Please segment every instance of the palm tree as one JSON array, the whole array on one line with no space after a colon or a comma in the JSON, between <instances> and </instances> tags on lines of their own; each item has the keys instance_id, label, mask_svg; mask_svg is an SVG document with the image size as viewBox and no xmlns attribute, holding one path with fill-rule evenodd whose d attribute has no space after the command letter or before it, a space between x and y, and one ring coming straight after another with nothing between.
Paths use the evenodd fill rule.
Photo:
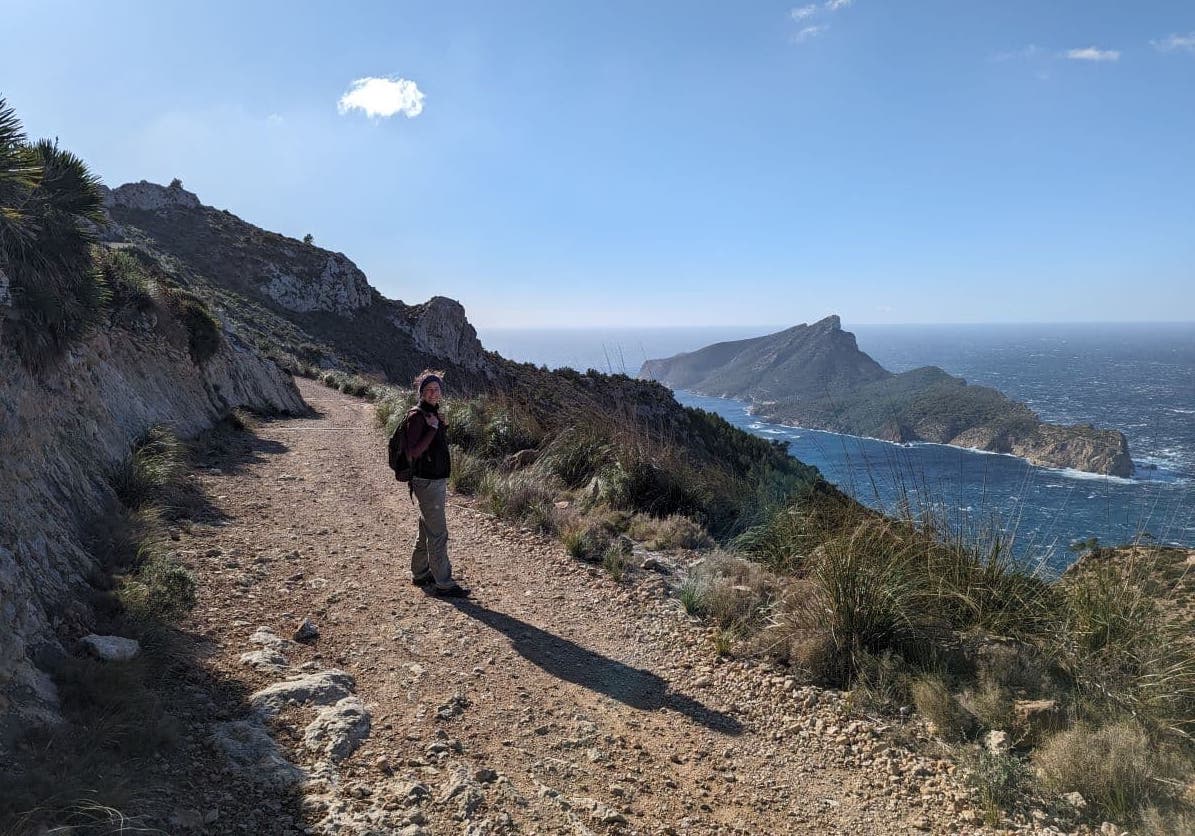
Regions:
<instances>
[{"instance_id":1,"label":"palm tree","mask_svg":"<svg viewBox=\"0 0 1195 836\"><path fill-rule=\"evenodd\" d=\"M94 266L92 225L102 220L100 183L77 156L46 140L29 145L11 108L0 98L0 271L12 299L12 307L4 309L4 331L0 336L15 346L22 360L31 368L43 368L98 320L103 308L105 288Z\"/></svg>"},{"instance_id":2,"label":"palm tree","mask_svg":"<svg viewBox=\"0 0 1195 836\"><path fill-rule=\"evenodd\" d=\"M22 209L25 199L36 187L40 180L41 170L29 146L13 109L0 96L0 258L2 258L8 244L22 238L24 216Z\"/></svg>"}]
</instances>

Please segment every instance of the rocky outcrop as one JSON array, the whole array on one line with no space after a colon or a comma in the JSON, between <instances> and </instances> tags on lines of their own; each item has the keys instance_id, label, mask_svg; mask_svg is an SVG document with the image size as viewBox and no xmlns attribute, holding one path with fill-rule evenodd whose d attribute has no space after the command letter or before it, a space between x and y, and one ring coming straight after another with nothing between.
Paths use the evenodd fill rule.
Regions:
<instances>
[{"instance_id":1,"label":"rocky outcrop","mask_svg":"<svg viewBox=\"0 0 1195 836\"><path fill-rule=\"evenodd\" d=\"M646 361L639 375L694 392L753 400L752 412L773 421L896 442L931 442L1020 456L1039 466L1067 468L1118 476L1131 476L1133 466L1124 434L1087 425L1063 426L1044 423L1032 410L989 387L970 385L936 367L925 367L894 375L858 349L854 336L842 330L838 316L830 316L812 325L800 325L772 335L714 345L667 359Z\"/></svg>"},{"instance_id":2,"label":"rocky outcrop","mask_svg":"<svg viewBox=\"0 0 1195 836\"><path fill-rule=\"evenodd\" d=\"M197 209L201 207L201 203L195 194L184 189L177 181L166 187L143 180L136 183L126 184L116 189L110 190L104 189L104 203L107 208L120 208L158 212L176 209Z\"/></svg>"},{"instance_id":3,"label":"rocky outcrop","mask_svg":"<svg viewBox=\"0 0 1195 836\"><path fill-rule=\"evenodd\" d=\"M317 274L300 276L285 272L278 265L269 265L265 272L272 277L262 286L265 293L284 308L295 312L327 311L350 317L355 311L372 303L372 291L363 273L342 254L334 253L329 255L322 270Z\"/></svg>"},{"instance_id":4,"label":"rocky outcrop","mask_svg":"<svg viewBox=\"0 0 1195 836\"><path fill-rule=\"evenodd\" d=\"M457 301L436 295L425 303L410 307L400 315L396 313L390 317L392 324L410 335L418 349L434 357L444 358L449 363L477 370L482 368L486 359L484 350L474 328L467 320L464 307Z\"/></svg>"},{"instance_id":5,"label":"rocky outcrop","mask_svg":"<svg viewBox=\"0 0 1195 836\"><path fill-rule=\"evenodd\" d=\"M56 720L56 694L52 682L35 661L62 653L64 645L88 633L89 614L80 603L88 588L84 580L95 565L83 544L82 528L105 509L112 495L105 476L130 454L131 445L152 425L167 424L185 439L206 429L237 406L269 412L300 412L306 409L290 377L228 333L214 356L198 366L185 350L148 330L137 332L109 326L74 348L56 368L34 378L12 354L0 349L0 549L0 745L15 732Z\"/></svg>"}]
</instances>

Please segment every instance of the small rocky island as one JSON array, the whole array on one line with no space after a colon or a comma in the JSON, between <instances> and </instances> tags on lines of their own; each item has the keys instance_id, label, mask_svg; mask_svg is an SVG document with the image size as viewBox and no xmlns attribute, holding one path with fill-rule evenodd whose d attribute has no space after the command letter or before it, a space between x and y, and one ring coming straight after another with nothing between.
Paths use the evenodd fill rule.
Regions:
<instances>
[{"instance_id":1,"label":"small rocky island","mask_svg":"<svg viewBox=\"0 0 1195 836\"><path fill-rule=\"evenodd\" d=\"M843 330L838 316L834 315L810 325L802 324L770 335L714 344L699 350L645 362L638 376L697 393L752 401L752 413L778 423L900 442L933 442L1023 457L1034 464L1125 477L1133 475L1133 465L1124 434L1087 425L1061 426L1043 422L1027 405L1010 399L994 388L970 384L932 365L897 374L886 370L858 347L854 334Z\"/></svg>"}]
</instances>

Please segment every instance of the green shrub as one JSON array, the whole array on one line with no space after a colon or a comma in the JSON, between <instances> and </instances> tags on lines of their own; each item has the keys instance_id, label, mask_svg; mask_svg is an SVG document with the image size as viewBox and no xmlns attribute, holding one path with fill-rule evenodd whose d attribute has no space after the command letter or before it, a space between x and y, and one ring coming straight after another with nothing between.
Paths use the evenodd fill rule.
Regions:
<instances>
[{"instance_id":1,"label":"green shrub","mask_svg":"<svg viewBox=\"0 0 1195 836\"><path fill-rule=\"evenodd\" d=\"M1082 715L1097 722L1132 715L1153 731L1188 740L1195 731L1195 643L1183 621L1168 619L1145 588L1147 580L1110 562L1102 562L1062 579L1061 588L1064 598L1064 620L1057 643L1062 646L1062 663L1075 685Z\"/></svg>"},{"instance_id":2,"label":"green shrub","mask_svg":"<svg viewBox=\"0 0 1195 836\"><path fill-rule=\"evenodd\" d=\"M222 334L220 326L208 308L205 302L187 291L176 290L168 295L170 311L183 326L187 335L188 350L194 363L201 364L207 362L218 351L222 341Z\"/></svg>"},{"instance_id":3,"label":"green shrub","mask_svg":"<svg viewBox=\"0 0 1195 836\"><path fill-rule=\"evenodd\" d=\"M1029 781L1029 773L1024 764L1014 755L1008 752L993 752L981 747L972 747L964 751L961 759L966 783L976 794L985 811L985 823L994 827L1000 823L1001 812L1010 807L1021 793Z\"/></svg>"},{"instance_id":4,"label":"green shrub","mask_svg":"<svg viewBox=\"0 0 1195 836\"><path fill-rule=\"evenodd\" d=\"M775 578L756 564L725 554L714 554L693 568L693 574L702 588L702 614L721 629L733 628L743 633L752 633L759 629L768 617L776 595Z\"/></svg>"},{"instance_id":5,"label":"green shrub","mask_svg":"<svg viewBox=\"0 0 1195 836\"><path fill-rule=\"evenodd\" d=\"M719 656L730 656L737 640L738 636L734 628L721 628L715 631L713 639L714 641L715 653Z\"/></svg>"},{"instance_id":6,"label":"green shrub","mask_svg":"<svg viewBox=\"0 0 1195 836\"><path fill-rule=\"evenodd\" d=\"M698 578L691 575L677 588L677 596L687 614L694 616L699 616L704 614L706 610L706 589Z\"/></svg>"},{"instance_id":7,"label":"green shrub","mask_svg":"<svg viewBox=\"0 0 1195 836\"><path fill-rule=\"evenodd\" d=\"M877 655L889 650L909 657L923 657L935 610L933 596L912 569L908 547L887 537L883 525L862 525L848 537L831 540L820 550L810 574L818 593L808 614L813 623L820 623L828 633L849 671L854 671L860 651Z\"/></svg>"},{"instance_id":8,"label":"green shrub","mask_svg":"<svg viewBox=\"0 0 1195 836\"><path fill-rule=\"evenodd\" d=\"M196 604L196 582L194 576L167 555L155 554L145 561L135 572L123 579L119 594L120 599L130 613L139 619L172 622L182 619Z\"/></svg>"},{"instance_id":9,"label":"green shrub","mask_svg":"<svg viewBox=\"0 0 1195 836\"><path fill-rule=\"evenodd\" d=\"M570 488L577 488L587 483L599 469L609 462L611 454L609 441L599 435L576 428L568 428L551 440L535 465L538 469L553 476Z\"/></svg>"},{"instance_id":10,"label":"green shrub","mask_svg":"<svg viewBox=\"0 0 1195 836\"><path fill-rule=\"evenodd\" d=\"M567 552L573 557L590 562L600 561L614 538L614 532L608 521L595 516L590 516L573 520L561 528L561 538Z\"/></svg>"},{"instance_id":11,"label":"green shrub","mask_svg":"<svg viewBox=\"0 0 1195 836\"><path fill-rule=\"evenodd\" d=\"M536 447L540 438L537 430L529 416L517 413L509 409L494 410L484 429L482 453L490 458L501 458L525 449Z\"/></svg>"},{"instance_id":12,"label":"green shrub","mask_svg":"<svg viewBox=\"0 0 1195 836\"><path fill-rule=\"evenodd\" d=\"M91 224L102 221L100 184L78 157L46 140L28 145L12 112L0 99L0 182L4 187L0 192L0 267L9 278L12 305L0 331L0 339L12 346L25 366L34 371L43 371L59 359L67 348L103 320L109 293L93 256Z\"/></svg>"},{"instance_id":13,"label":"green shrub","mask_svg":"<svg viewBox=\"0 0 1195 836\"><path fill-rule=\"evenodd\" d=\"M497 516L518 521L524 520L534 508L541 518L548 514L560 489L559 485L544 479L541 475L524 472L517 472L504 475L490 473L481 486L482 506Z\"/></svg>"}]
</instances>

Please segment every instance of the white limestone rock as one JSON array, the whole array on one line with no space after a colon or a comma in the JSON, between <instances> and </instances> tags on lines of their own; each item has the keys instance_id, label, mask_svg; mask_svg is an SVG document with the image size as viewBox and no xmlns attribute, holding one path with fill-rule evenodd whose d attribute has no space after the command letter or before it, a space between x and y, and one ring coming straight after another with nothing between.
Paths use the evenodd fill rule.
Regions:
<instances>
[{"instance_id":1,"label":"white limestone rock","mask_svg":"<svg viewBox=\"0 0 1195 836\"><path fill-rule=\"evenodd\" d=\"M311 673L306 675L292 678L269 686L251 695L249 701L252 706L268 716L275 715L289 703L321 705L331 705L350 695L354 684L353 678L343 671L333 669Z\"/></svg>"},{"instance_id":2,"label":"white limestone rock","mask_svg":"<svg viewBox=\"0 0 1195 836\"><path fill-rule=\"evenodd\" d=\"M321 754L335 761L342 760L352 754L369 735L371 728L371 715L360 699L354 695L337 701L334 705L321 709L314 721L305 728L304 743L308 749Z\"/></svg>"},{"instance_id":3,"label":"white limestone rock","mask_svg":"<svg viewBox=\"0 0 1195 836\"><path fill-rule=\"evenodd\" d=\"M130 661L138 656L141 650L140 645L136 640L115 636L103 636L95 634L91 634L82 638L80 642L91 655L101 660L111 662L123 662Z\"/></svg>"}]
</instances>

